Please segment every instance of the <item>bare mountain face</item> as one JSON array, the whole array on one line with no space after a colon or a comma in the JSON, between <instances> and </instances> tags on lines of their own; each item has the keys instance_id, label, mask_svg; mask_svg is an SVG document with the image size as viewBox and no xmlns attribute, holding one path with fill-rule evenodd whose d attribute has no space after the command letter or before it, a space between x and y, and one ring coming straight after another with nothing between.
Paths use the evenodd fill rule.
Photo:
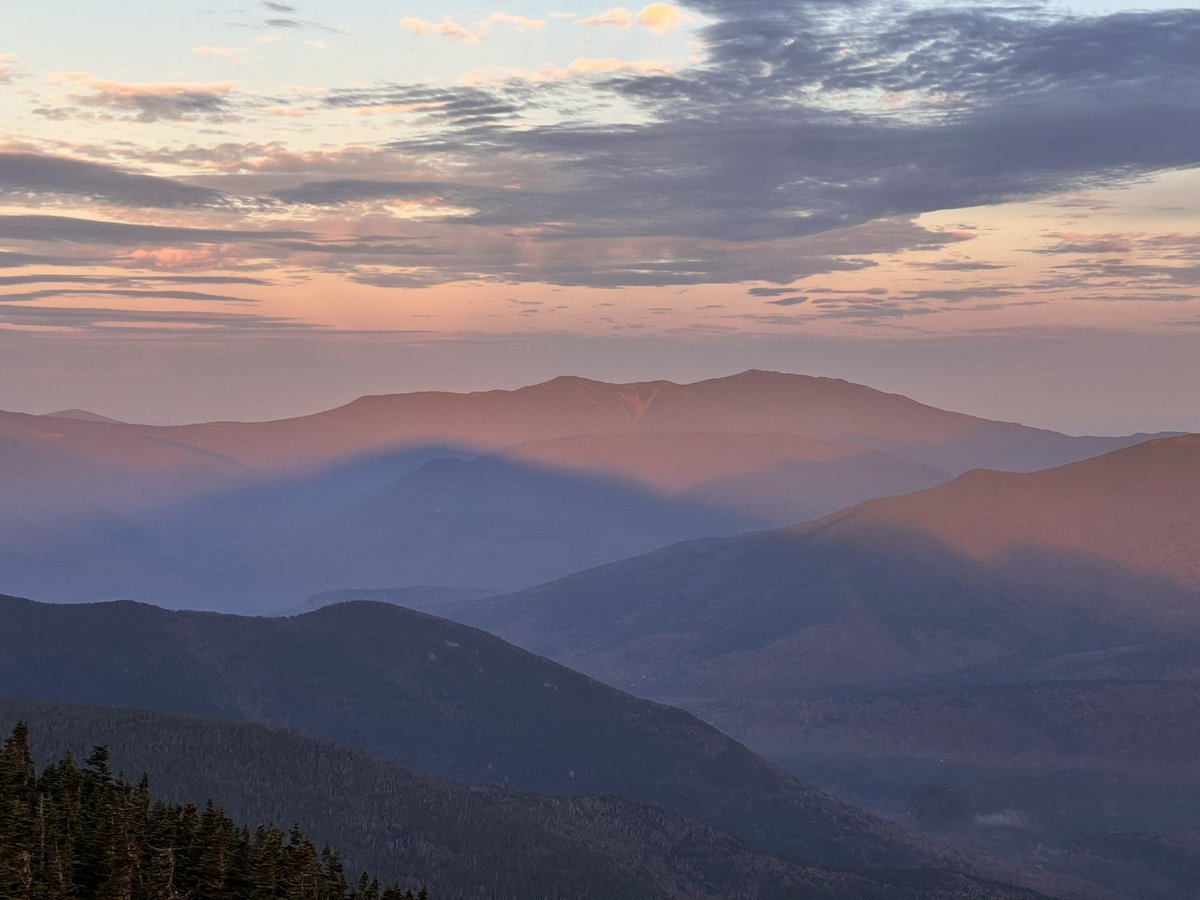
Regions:
<instances>
[{"instance_id":1,"label":"bare mountain face","mask_svg":"<svg viewBox=\"0 0 1200 900\"><path fill-rule=\"evenodd\" d=\"M468 585L491 590L512 590L693 537L724 535L806 521L863 500L927 488L975 465L997 465L1016 470L1076 459L1145 438L1075 438L951 413L845 381L753 371L689 385L661 382L615 385L568 377L521 389L467 394L421 393L366 398L313 416L269 422L158 427L59 417L0 413L0 498L9 512L0 530L0 565L7 589L60 601L129 597L178 606L262 611L292 608L306 596L326 590Z\"/></svg>"},{"instance_id":2,"label":"bare mountain face","mask_svg":"<svg viewBox=\"0 0 1200 900\"><path fill-rule=\"evenodd\" d=\"M263 423L214 423L154 429L163 437L220 454L265 471L311 467L407 444L448 443L489 450L564 437L641 432L700 432L803 435L858 447L904 452L925 463L957 473L983 465L1026 471L1079 459L1139 441L1146 436L1119 438L1080 438L936 409L903 397L841 380L752 370L739 375L682 385L666 381L614 384L567 376L517 390L460 394L433 392L364 397L344 406L310 416Z\"/></svg>"},{"instance_id":3,"label":"bare mountain face","mask_svg":"<svg viewBox=\"0 0 1200 900\"><path fill-rule=\"evenodd\" d=\"M1189 735L1200 734L1200 435L1156 440L1059 468L1027 474L975 471L927 491L875 500L804 526L681 544L514 594L449 608L447 613L627 690L682 705L842 797L983 846L1036 856L1058 846L1066 860L1085 831L1200 830L1200 771Z\"/></svg>"}]
</instances>

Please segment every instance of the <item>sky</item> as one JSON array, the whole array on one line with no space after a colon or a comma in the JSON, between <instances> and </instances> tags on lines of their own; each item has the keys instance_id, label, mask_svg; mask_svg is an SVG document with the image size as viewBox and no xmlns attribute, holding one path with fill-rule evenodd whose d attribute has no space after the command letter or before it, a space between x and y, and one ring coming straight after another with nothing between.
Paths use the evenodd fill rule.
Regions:
<instances>
[{"instance_id":1,"label":"sky","mask_svg":"<svg viewBox=\"0 0 1200 900\"><path fill-rule=\"evenodd\" d=\"M1165 3L904 3L867 0L715 0L611 6L586 2L315 0L222 4L0 2L0 408L38 413L73 406L146 423L267 418L316 411L370 392L513 387L567 373L618 381L707 378L754 367L849 378L945 407L1081 433L1200 429L1200 13Z\"/></svg>"}]
</instances>

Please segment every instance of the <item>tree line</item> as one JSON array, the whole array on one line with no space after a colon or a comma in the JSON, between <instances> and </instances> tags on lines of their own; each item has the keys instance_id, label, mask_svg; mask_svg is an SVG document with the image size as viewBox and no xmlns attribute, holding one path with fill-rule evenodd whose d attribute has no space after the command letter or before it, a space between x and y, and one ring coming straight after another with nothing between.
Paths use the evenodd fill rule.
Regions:
<instances>
[{"instance_id":1,"label":"tree line","mask_svg":"<svg viewBox=\"0 0 1200 900\"><path fill-rule=\"evenodd\" d=\"M274 826L240 826L210 799L203 807L152 800L146 775L136 785L110 772L107 746L96 746L80 767L69 753L37 774L30 750L28 726L20 722L0 747L0 896L6 900L429 900L424 887L417 894L394 885L383 886L365 873L351 882L338 853L325 845L321 850L295 826L286 832Z\"/></svg>"}]
</instances>

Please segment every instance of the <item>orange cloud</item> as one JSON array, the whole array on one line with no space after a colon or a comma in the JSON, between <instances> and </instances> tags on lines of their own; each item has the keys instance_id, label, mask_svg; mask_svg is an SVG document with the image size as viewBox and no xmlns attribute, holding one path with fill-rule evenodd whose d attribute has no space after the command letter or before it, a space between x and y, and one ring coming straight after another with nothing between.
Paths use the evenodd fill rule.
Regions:
<instances>
[{"instance_id":1,"label":"orange cloud","mask_svg":"<svg viewBox=\"0 0 1200 900\"><path fill-rule=\"evenodd\" d=\"M546 20L532 18L504 13L493 13L478 22L473 30L449 19L438 23L417 17L407 16L400 20L400 27L419 36L440 35L449 39L469 43L476 43L489 35L494 26L501 24L511 25L522 31L538 31L547 25Z\"/></svg>"},{"instance_id":2,"label":"orange cloud","mask_svg":"<svg viewBox=\"0 0 1200 900\"><path fill-rule=\"evenodd\" d=\"M632 13L626 8L610 8L607 12L580 20L578 24L589 26L613 26L623 28L631 27L633 20Z\"/></svg>"},{"instance_id":3,"label":"orange cloud","mask_svg":"<svg viewBox=\"0 0 1200 900\"><path fill-rule=\"evenodd\" d=\"M406 16L399 23L400 27L419 36L426 36L432 34L437 34L455 40L474 43L480 38L472 31L454 22L447 20L440 23L435 23L418 17Z\"/></svg>"},{"instance_id":4,"label":"orange cloud","mask_svg":"<svg viewBox=\"0 0 1200 900\"><path fill-rule=\"evenodd\" d=\"M650 4L640 11L637 17L637 22L650 30L656 35L660 35L679 26L682 21L682 15L677 8L668 4L655 2Z\"/></svg>"},{"instance_id":5,"label":"orange cloud","mask_svg":"<svg viewBox=\"0 0 1200 900\"><path fill-rule=\"evenodd\" d=\"M170 270L204 268L210 267L227 259L231 256L235 248L231 243L215 246L192 248L168 247L135 249L124 256L125 260L144 267Z\"/></svg>"}]
</instances>

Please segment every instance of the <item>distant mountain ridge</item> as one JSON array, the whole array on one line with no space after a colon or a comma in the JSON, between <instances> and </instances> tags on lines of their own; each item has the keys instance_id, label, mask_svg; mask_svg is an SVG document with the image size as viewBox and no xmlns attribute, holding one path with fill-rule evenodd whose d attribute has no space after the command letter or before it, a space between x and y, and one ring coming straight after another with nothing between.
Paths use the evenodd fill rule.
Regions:
<instances>
[{"instance_id":1,"label":"distant mountain ridge","mask_svg":"<svg viewBox=\"0 0 1200 900\"><path fill-rule=\"evenodd\" d=\"M987 444L1002 445L1021 468L1040 468L1109 450L1145 438L1072 438L1052 432L940 410L904 397L838 379L752 370L736 375L685 384L664 381L612 384L568 375L516 390L466 393L426 392L362 397L341 407L303 417L260 423L217 423L162 427L158 432L171 439L217 452L255 466L305 465L392 445L398 442L447 441L494 450L520 443L590 434L697 431L798 434L883 450L924 447L932 458L922 461L959 470L992 464L984 456L999 457Z\"/></svg>"},{"instance_id":2,"label":"distant mountain ridge","mask_svg":"<svg viewBox=\"0 0 1200 900\"><path fill-rule=\"evenodd\" d=\"M83 421L98 422L112 424L127 424L119 420L98 414L87 410L75 408L71 408L42 414L45 416L53 418L63 418Z\"/></svg>"},{"instance_id":3,"label":"distant mountain ridge","mask_svg":"<svg viewBox=\"0 0 1200 900\"><path fill-rule=\"evenodd\" d=\"M290 608L317 591L473 584L510 591L690 538L728 535L808 521L862 501L932 487L967 469L985 465L1020 470L1067 462L1146 438L1080 438L948 412L838 379L751 371L684 385L661 381L621 385L566 376L516 390L461 394L430 392L369 397L311 416L260 423L215 423L162 427L0 413L0 501L9 513L0 524L0 588L61 601L128 598L167 605L257 612Z\"/></svg>"},{"instance_id":4,"label":"distant mountain ridge","mask_svg":"<svg viewBox=\"0 0 1200 900\"><path fill-rule=\"evenodd\" d=\"M523 591L442 609L448 614L626 690L687 708L824 788L905 821L930 805L950 811L924 817L956 839L1056 862L1089 830L1200 830L1200 769L1188 736L1200 730L1200 435L1150 441L1054 469L1023 474L977 470L929 490L872 500L803 526L679 544ZM1138 870L1116 860L1093 861L1120 876L1130 896L1185 897L1175 889L1138 894Z\"/></svg>"}]
</instances>

